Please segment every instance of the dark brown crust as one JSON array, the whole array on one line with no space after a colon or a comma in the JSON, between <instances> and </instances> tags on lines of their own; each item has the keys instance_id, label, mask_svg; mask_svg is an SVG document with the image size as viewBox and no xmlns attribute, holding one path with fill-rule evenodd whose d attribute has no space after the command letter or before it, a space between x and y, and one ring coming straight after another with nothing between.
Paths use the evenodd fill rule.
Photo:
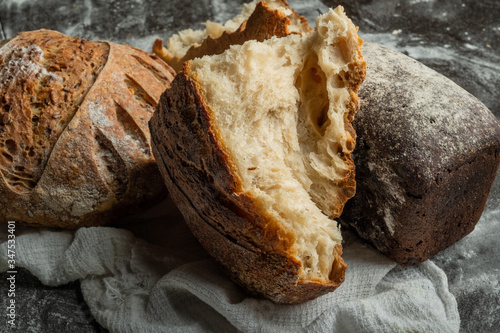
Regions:
<instances>
[{"instance_id":1,"label":"dark brown crust","mask_svg":"<svg viewBox=\"0 0 500 333\"><path fill-rule=\"evenodd\" d=\"M357 195L347 203L342 216L344 223L357 229L360 235L375 245L380 251L400 264L407 265L420 263L453 244L472 231L481 215L500 163L500 125L493 115L482 103L446 78L405 56L373 43L367 43L363 51L369 65L368 76L359 93L363 103L353 124L358 135L358 142L354 157L356 165ZM389 211L394 222L393 235L387 225ZM421 96L426 96L422 107Z\"/></svg>"},{"instance_id":2,"label":"dark brown crust","mask_svg":"<svg viewBox=\"0 0 500 333\"><path fill-rule=\"evenodd\" d=\"M3 87L0 93L0 117L10 120L0 125L0 222L13 220L34 225L69 228L108 224L120 216L139 211L165 197L166 191L150 149L150 136L147 124L161 95L173 78L174 72L155 56L129 46L103 42L93 42L70 37L48 29L19 34L1 48L0 67L14 72L0 83ZM24 66L19 61L24 58Z\"/></svg>"},{"instance_id":3,"label":"dark brown crust","mask_svg":"<svg viewBox=\"0 0 500 333\"><path fill-rule=\"evenodd\" d=\"M302 281L299 277L300 263L295 258L290 246L293 241L293 235L285 233L252 198L242 193L240 181L234 171L231 160L222 147L217 134L212 128L210 112L202 100L198 86L182 71L177 75L170 88L162 96L157 110L150 122L153 151L170 194L178 206L193 233L207 250L224 268L236 283L242 286L253 295L266 298L278 303L300 303L314 298L336 289L343 282L346 266L340 257L342 246L337 246L334 267L331 276L333 280L323 283L316 281Z\"/></svg>"},{"instance_id":4,"label":"dark brown crust","mask_svg":"<svg viewBox=\"0 0 500 333\"><path fill-rule=\"evenodd\" d=\"M289 18L285 14L278 10L272 10L266 2L259 2L250 17L234 32L225 32L218 38L207 37L200 46L192 46L181 59L171 58L163 51L163 47L161 40L156 40L152 50L177 71L182 70L183 62L207 55L212 55L221 54L232 45L240 45L249 40L263 41L274 36L279 37L284 37L292 34L289 28L291 23ZM304 17L299 15L289 7L287 2L283 0L283 5L292 10L292 15L301 22L304 32L309 33L312 31Z\"/></svg>"}]
</instances>

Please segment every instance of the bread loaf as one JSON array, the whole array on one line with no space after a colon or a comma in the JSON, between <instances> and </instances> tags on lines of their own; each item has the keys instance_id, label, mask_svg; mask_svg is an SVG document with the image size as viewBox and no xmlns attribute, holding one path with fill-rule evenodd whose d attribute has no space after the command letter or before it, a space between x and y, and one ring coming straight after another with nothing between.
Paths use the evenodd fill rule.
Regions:
<instances>
[{"instance_id":1,"label":"bread loaf","mask_svg":"<svg viewBox=\"0 0 500 333\"><path fill-rule=\"evenodd\" d=\"M346 266L341 257L342 250L340 230L333 219L339 216L346 201L355 194L354 166L350 155L355 143L355 134L350 123L359 106L357 92L365 74L366 66L361 53L361 43L355 27L340 7L318 18L315 32L308 38L295 34L280 38L274 37L263 42L253 40L233 46L221 54L188 61L161 98L157 111L150 122L153 151L170 193L194 234L211 255L218 260L232 278L252 294L280 303L299 303L334 290L343 282Z\"/></svg>"},{"instance_id":2,"label":"bread loaf","mask_svg":"<svg viewBox=\"0 0 500 333\"><path fill-rule=\"evenodd\" d=\"M500 163L500 126L496 118L481 102L448 79L409 57L373 43L365 43L363 51L368 63L367 79L358 93L362 99L362 106L353 123L358 135L358 142L354 156L356 166L357 194L346 206L342 218L346 225L354 227L361 236L373 244L383 253L403 265L420 263L456 242L473 230L482 213Z\"/></svg>"},{"instance_id":3,"label":"bread loaf","mask_svg":"<svg viewBox=\"0 0 500 333\"><path fill-rule=\"evenodd\" d=\"M162 93L170 84L175 72L155 56L129 46L103 42L95 42L69 37L54 31L41 30L21 33L3 44L0 49L0 222L13 220L34 225L69 228L107 224L120 216L133 213L162 198L166 191L151 151L149 130L147 124Z\"/></svg>"},{"instance_id":4,"label":"bread loaf","mask_svg":"<svg viewBox=\"0 0 500 333\"><path fill-rule=\"evenodd\" d=\"M294 34L308 36L312 30L309 26L306 19L295 12L285 0L270 0L266 2L255 0L252 3L245 4L241 13L224 24L209 21L205 23L206 29L195 31L191 29L183 30L169 38L167 44L168 48L163 48L163 40L157 39L152 47L154 52L177 71L181 71L183 62L206 55L220 54L232 45L240 45L249 40L263 41L273 36L282 37Z\"/></svg>"}]
</instances>

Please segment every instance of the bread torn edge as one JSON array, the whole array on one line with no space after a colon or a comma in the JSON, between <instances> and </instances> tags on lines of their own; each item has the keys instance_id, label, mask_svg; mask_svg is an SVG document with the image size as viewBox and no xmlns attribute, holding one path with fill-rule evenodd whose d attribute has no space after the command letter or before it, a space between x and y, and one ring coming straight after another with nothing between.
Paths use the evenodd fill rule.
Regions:
<instances>
[{"instance_id":1,"label":"bread torn edge","mask_svg":"<svg viewBox=\"0 0 500 333\"><path fill-rule=\"evenodd\" d=\"M305 18L294 11L285 0L273 0L263 1L256 0L243 5L242 12L224 24L208 21L204 23L206 28L202 30L185 29L170 37L167 42L167 48L163 44L163 40L156 38L152 49L155 54L177 71L182 70L182 65L185 61L209 54L220 54L233 45L241 44L250 39L262 41L273 36L284 37L293 34L308 36L312 31Z\"/></svg>"}]
</instances>

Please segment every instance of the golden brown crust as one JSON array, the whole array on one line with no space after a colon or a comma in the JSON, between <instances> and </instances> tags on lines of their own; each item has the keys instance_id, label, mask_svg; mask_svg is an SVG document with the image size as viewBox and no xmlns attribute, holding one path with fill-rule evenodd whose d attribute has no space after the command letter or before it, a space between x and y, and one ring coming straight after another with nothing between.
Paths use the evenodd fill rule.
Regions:
<instances>
[{"instance_id":1,"label":"golden brown crust","mask_svg":"<svg viewBox=\"0 0 500 333\"><path fill-rule=\"evenodd\" d=\"M341 210L338 213L338 215L330 216L332 218L337 218L341 216L344 206L348 200L354 197L356 193L355 168L355 164L351 156L356 146L356 132L352 124L356 113L360 107L360 99L358 96L358 92L366 77L367 69L367 65L362 54L361 48L363 43L362 39L358 37L356 43L352 42L350 46L345 42L339 43L346 48L350 48L351 51L344 51L345 54L355 53L353 61L349 66L349 71L345 73L346 86L349 87L349 93L350 97L346 106L349 112L345 114L344 121L344 128L349 137L346 144L348 152L342 152L344 162L347 166L348 170L344 183L339 188L343 191L344 199ZM356 26L356 31L359 29Z\"/></svg>"},{"instance_id":2,"label":"golden brown crust","mask_svg":"<svg viewBox=\"0 0 500 333\"><path fill-rule=\"evenodd\" d=\"M55 31L41 30L19 34L0 49L0 111L0 117L7 120L0 123L0 221L14 220L36 225L71 228L109 223L119 216L141 209L143 205L154 202L165 195L165 188L159 184L160 176L151 152L147 124L162 92L168 87L175 72L154 56L128 46L104 42L94 42L68 37Z\"/></svg>"},{"instance_id":3,"label":"golden brown crust","mask_svg":"<svg viewBox=\"0 0 500 333\"><path fill-rule=\"evenodd\" d=\"M344 118L344 129L348 135L346 146L348 150L341 152L342 158L346 166L347 171L343 180L337 185L340 192L338 196L342 198L342 203L339 208L334 214L330 213L329 217L334 219L340 217L343 211L344 207L348 200L354 197L356 193L355 164L351 155L355 148L357 135L352 123L356 113L360 107L360 100L358 96L359 89L366 76L366 62L361 53L362 40L360 38L359 41L358 56L359 60L349 68L351 73L347 79L347 86L349 86L349 104L345 106L349 111Z\"/></svg>"},{"instance_id":4,"label":"golden brown crust","mask_svg":"<svg viewBox=\"0 0 500 333\"><path fill-rule=\"evenodd\" d=\"M341 246L336 247L337 255L331 275L332 280L325 282L300 280L301 263L295 258L292 248L293 236L285 233L254 199L241 191L241 183L234 171L231 160L225 152L212 123L211 112L203 101L196 83L183 72L177 75L170 88L162 96L157 110L150 122L153 151L170 194L183 214L191 230L205 248L224 268L236 283L242 286L253 295L270 299L278 303L299 303L319 296L337 288L343 280L346 266L341 259Z\"/></svg>"},{"instance_id":5,"label":"golden brown crust","mask_svg":"<svg viewBox=\"0 0 500 333\"><path fill-rule=\"evenodd\" d=\"M248 20L244 21L236 31L232 32L225 31L220 37L216 38L209 36L198 46L192 46L181 59L170 57L167 50L163 48L163 44L161 40L156 40L153 46L153 52L165 61L177 71L182 70L182 65L186 61L207 55L221 54L232 45L240 45L249 40L263 41L274 36L279 37L284 37L293 33L290 29L291 21L282 11L271 9L267 3L263 2L259 2ZM302 30L308 33L312 31L304 17L299 15L289 7L287 2L283 0L283 5L293 11L292 16L301 23Z\"/></svg>"}]
</instances>

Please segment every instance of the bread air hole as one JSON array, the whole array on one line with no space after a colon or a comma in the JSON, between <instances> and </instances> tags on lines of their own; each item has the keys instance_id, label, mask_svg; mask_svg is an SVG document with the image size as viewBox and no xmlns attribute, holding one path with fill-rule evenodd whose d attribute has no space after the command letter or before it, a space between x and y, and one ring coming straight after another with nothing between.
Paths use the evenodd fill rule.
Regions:
<instances>
[{"instance_id":1,"label":"bread air hole","mask_svg":"<svg viewBox=\"0 0 500 333\"><path fill-rule=\"evenodd\" d=\"M340 214L345 198L340 195L338 183L346 176L347 166L339 154L345 145L344 115L348 112L345 106L350 97L341 72L348 69L340 50L336 52L320 66L316 52L298 36L290 36L286 38L274 38L261 43L251 41L239 46L233 46L223 54L190 61L191 75L196 78L207 105L217 133L221 136L223 148L227 150L242 182L242 190L255 199L260 207L264 207L265 213L275 219L294 242L290 249L302 263L301 280L328 280L334 261L334 247L341 243L341 236L336 222L329 217L336 217Z\"/></svg>"},{"instance_id":2,"label":"bread air hole","mask_svg":"<svg viewBox=\"0 0 500 333\"><path fill-rule=\"evenodd\" d=\"M17 145L15 141L11 139L9 139L5 141L5 147L7 150L11 155L15 155L17 151Z\"/></svg>"},{"instance_id":3,"label":"bread air hole","mask_svg":"<svg viewBox=\"0 0 500 333\"><path fill-rule=\"evenodd\" d=\"M302 104L308 116L307 120L312 128L318 135L323 136L325 133L325 129L330 123L328 116L329 103L326 85L326 77L324 73L319 67L317 63L317 56L314 54L310 54L306 59L303 68L297 78L296 87L300 94Z\"/></svg>"}]
</instances>

